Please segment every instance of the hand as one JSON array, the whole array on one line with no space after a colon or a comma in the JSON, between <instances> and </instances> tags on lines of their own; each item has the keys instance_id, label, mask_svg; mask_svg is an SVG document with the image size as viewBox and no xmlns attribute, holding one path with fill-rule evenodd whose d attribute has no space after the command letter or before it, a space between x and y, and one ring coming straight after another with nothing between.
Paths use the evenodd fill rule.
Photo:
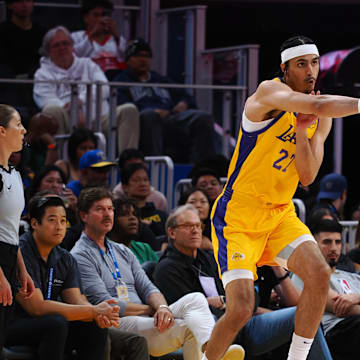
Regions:
<instances>
[{"instance_id":1,"label":"hand","mask_svg":"<svg viewBox=\"0 0 360 360\"><path fill-rule=\"evenodd\" d=\"M116 28L116 24L114 20L110 17L108 16L106 16L101 19L102 24L103 28L105 32L112 35L118 40L119 38L118 33Z\"/></svg>"},{"instance_id":2,"label":"hand","mask_svg":"<svg viewBox=\"0 0 360 360\"><path fill-rule=\"evenodd\" d=\"M97 315L94 320L100 328L119 327L120 323L120 319L119 318L116 320L112 320L107 317L104 315Z\"/></svg>"},{"instance_id":3,"label":"hand","mask_svg":"<svg viewBox=\"0 0 360 360\"><path fill-rule=\"evenodd\" d=\"M170 112L168 110L162 109L155 109L154 111L159 114L162 119L164 119L169 116Z\"/></svg>"},{"instance_id":4,"label":"hand","mask_svg":"<svg viewBox=\"0 0 360 360\"><path fill-rule=\"evenodd\" d=\"M120 307L117 305L112 306L110 305L115 304L118 302L114 299L109 299L98 304L93 307L94 315L93 317L96 321L96 318L100 315L105 316L110 322L114 321L115 322L119 322L119 314L118 314Z\"/></svg>"},{"instance_id":5,"label":"hand","mask_svg":"<svg viewBox=\"0 0 360 360\"><path fill-rule=\"evenodd\" d=\"M208 304L213 307L221 309L223 306L224 305L222 301L221 300L220 296L217 296L213 297L207 297Z\"/></svg>"},{"instance_id":6,"label":"hand","mask_svg":"<svg viewBox=\"0 0 360 360\"><path fill-rule=\"evenodd\" d=\"M62 195L67 203L69 208L75 212L76 212L77 208L77 198L74 194L71 189L67 188L66 187L63 191Z\"/></svg>"},{"instance_id":7,"label":"hand","mask_svg":"<svg viewBox=\"0 0 360 360\"><path fill-rule=\"evenodd\" d=\"M344 294L340 295L336 296L338 297L333 298L334 304L334 314L339 317L344 317L347 313L349 311L350 307L356 304L359 304L359 294Z\"/></svg>"},{"instance_id":8,"label":"hand","mask_svg":"<svg viewBox=\"0 0 360 360\"><path fill-rule=\"evenodd\" d=\"M13 301L12 293L10 284L9 283L4 275L2 275L0 279L0 304L3 306L11 306Z\"/></svg>"},{"instance_id":9,"label":"hand","mask_svg":"<svg viewBox=\"0 0 360 360\"><path fill-rule=\"evenodd\" d=\"M313 114L306 114L298 113L297 118L296 126L297 130L305 130L310 126L315 123L318 118L318 116ZM316 92L312 91L310 95L310 96L314 96ZM320 95L320 91L317 91L316 95Z\"/></svg>"},{"instance_id":10,"label":"hand","mask_svg":"<svg viewBox=\"0 0 360 360\"><path fill-rule=\"evenodd\" d=\"M188 109L188 104L184 101L180 101L172 110L172 112L176 113L180 113Z\"/></svg>"},{"instance_id":11,"label":"hand","mask_svg":"<svg viewBox=\"0 0 360 360\"><path fill-rule=\"evenodd\" d=\"M19 280L21 285L20 291L19 291L22 296L26 299L30 298L33 294L35 290L34 282L30 276L27 271L23 272L20 272L19 276Z\"/></svg>"},{"instance_id":12,"label":"hand","mask_svg":"<svg viewBox=\"0 0 360 360\"><path fill-rule=\"evenodd\" d=\"M161 308L158 308L154 315L154 323L155 327L160 331L158 332L163 332L168 329L172 327L174 323L174 319L173 315L169 309L163 307L159 307Z\"/></svg>"}]
</instances>

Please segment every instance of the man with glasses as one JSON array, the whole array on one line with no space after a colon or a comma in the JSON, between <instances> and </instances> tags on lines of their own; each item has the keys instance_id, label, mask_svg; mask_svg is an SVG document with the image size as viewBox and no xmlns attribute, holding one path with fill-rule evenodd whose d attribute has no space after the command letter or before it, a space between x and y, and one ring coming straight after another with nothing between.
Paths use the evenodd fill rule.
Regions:
<instances>
[{"instance_id":1,"label":"man with glasses","mask_svg":"<svg viewBox=\"0 0 360 360\"><path fill-rule=\"evenodd\" d=\"M126 246L109 240L106 235L113 228L114 210L112 196L108 190L101 188L88 188L81 192L78 203L79 214L84 226L84 231L71 252L76 259L78 263L85 295L91 303L96 304L103 301L115 300L120 308L119 313L121 317L119 328L109 331L113 343L113 336L120 330L132 331L145 336L148 342L149 351L152 356L159 356L169 353L182 347L184 359L198 360L201 356L200 350L204 350L214 325L214 320L203 295L199 293L192 293L183 297L169 306L161 293L149 280L135 256ZM232 347L225 359L230 360L236 357L230 357L230 353L237 354Z\"/></svg>"},{"instance_id":2,"label":"man with glasses","mask_svg":"<svg viewBox=\"0 0 360 360\"><path fill-rule=\"evenodd\" d=\"M66 231L66 215L64 203L60 197L56 196L41 197L36 195L29 203L29 212L32 230L32 236L26 240L19 243L27 269L35 283L35 291L32 297L27 300L20 292L16 297L17 307L15 313L15 319L8 328L6 345L28 345L35 348L40 360L57 359L62 360L65 352L70 353L74 348L78 355L79 359L94 360L104 359L107 336L106 328L118 325L119 321L118 313L119 307L114 300L109 299L94 306L89 303L81 292L81 285L76 261L68 252L58 246L62 241Z\"/></svg>"},{"instance_id":3,"label":"man with glasses","mask_svg":"<svg viewBox=\"0 0 360 360\"><path fill-rule=\"evenodd\" d=\"M85 113L88 91L88 87L84 85L77 85L78 98L73 101L78 101L79 109L77 120L77 124L71 124L70 115L71 101L72 101L70 84L60 84L53 81L68 81L97 82L102 83L100 98L96 99L97 91L93 84L90 89L92 97L91 106L91 127L95 128L96 107L99 102L101 111L100 120L101 130L107 133L109 122L109 105L108 101L110 93L109 87L106 85L108 81L100 67L89 58L82 58L74 55L73 40L68 30L61 25L48 31L43 38L42 51L44 56L40 59L40 67L36 72L34 78L39 81L34 84L33 96L36 104L44 113L52 116L59 122L58 135L71 132L72 125L85 126ZM112 125L117 131L118 153L127 148L137 148L139 136L139 114L134 104L125 104L116 108L116 123Z\"/></svg>"}]
</instances>

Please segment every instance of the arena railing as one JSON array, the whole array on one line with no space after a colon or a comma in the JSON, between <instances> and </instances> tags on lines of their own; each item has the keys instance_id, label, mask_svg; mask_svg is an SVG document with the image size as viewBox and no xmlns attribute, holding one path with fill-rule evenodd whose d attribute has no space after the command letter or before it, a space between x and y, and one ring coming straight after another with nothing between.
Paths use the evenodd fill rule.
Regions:
<instances>
[{"instance_id":1,"label":"arena railing","mask_svg":"<svg viewBox=\"0 0 360 360\"><path fill-rule=\"evenodd\" d=\"M92 130L100 131L100 115L102 112L102 93L105 86L109 91L109 122L108 131L106 135L107 141L107 155L110 160L116 160L116 134L117 126L116 121L117 91L118 87L134 87L134 86L190 89L200 91L204 90L209 91L221 91L225 93L231 91L236 94L235 97L244 98L247 90L246 86L199 85L177 84L147 83L143 83L103 82L65 81L48 80L50 81L40 81L20 79L0 79L0 83L9 85L20 84L49 83L59 85L61 84L70 86L71 97L70 116L72 127L77 123L77 117L79 106L77 99L79 95L79 86L85 87L86 93L85 116L86 122L86 126L90 128L91 119L96 119ZM235 140L230 134L234 131L234 128L223 128L216 122L215 130L222 140L222 150L226 149L226 156L231 155L235 145ZM221 116L222 123L238 128L240 124L235 124L227 118L231 116L232 100L236 101L233 96L229 97L225 96L223 98L224 103L222 107L223 109ZM168 200L169 204L173 204L172 194L168 193ZM59 141L67 138L66 134L58 136ZM18 104L21 105L21 99ZM93 106L95 113L93 115ZM170 179L171 185L174 186Z\"/></svg>"}]
</instances>

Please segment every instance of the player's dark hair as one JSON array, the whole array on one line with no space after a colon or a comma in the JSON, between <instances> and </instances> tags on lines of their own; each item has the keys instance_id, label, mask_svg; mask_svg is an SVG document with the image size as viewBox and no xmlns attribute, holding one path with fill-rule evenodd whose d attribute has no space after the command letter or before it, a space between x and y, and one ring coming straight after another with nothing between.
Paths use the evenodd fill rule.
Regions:
<instances>
[{"instance_id":1,"label":"player's dark hair","mask_svg":"<svg viewBox=\"0 0 360 360\"><path fill-rule=\"evenodd\" d=\"M301 45L308 44L314 44L314 41L311 39L305 36L301 35L297 35L288 39L283 42L280 48L280 54L286 49ZM288 67L289 61L285 62L285 69L289 68Z\"/></svg>"}]
</instances>

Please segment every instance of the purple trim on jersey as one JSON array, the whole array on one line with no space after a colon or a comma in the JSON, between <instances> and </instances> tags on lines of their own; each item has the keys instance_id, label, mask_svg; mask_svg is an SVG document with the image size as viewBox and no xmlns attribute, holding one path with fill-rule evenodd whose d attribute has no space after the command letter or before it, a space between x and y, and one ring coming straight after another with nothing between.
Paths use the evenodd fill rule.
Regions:
<instances>
[{"instance_id":1,"label":"purple trim on jersey","mask_svg":"<svg viewBox=\"0 0 360 360\"><path fill-rule=\"evenodd\" d=\"M282 111L279 115L274 118L268 125L261 129L256 131L251 132L247 132L242 126L242 132L247 135L258 135L262 133L275 124L286 112L284 111Z\"/></svg>"},{"instance_id":2,"label":"purple trim on jersey","mask_svg":"<svg viewBox=\"0 0 360 360\"><path fill-rule=\"evenodd\" d=\"M226 225L225 218L226 210L228 202L231 198L231 194L227 194L225 190L225 192L219 199L217 203L215 212L212 221L216 234L219 243L218 246L218 251L217 256L221 274L228 270L227 253L227 241L224 236L224 229Z\"/></svg>"}]
</instances>

